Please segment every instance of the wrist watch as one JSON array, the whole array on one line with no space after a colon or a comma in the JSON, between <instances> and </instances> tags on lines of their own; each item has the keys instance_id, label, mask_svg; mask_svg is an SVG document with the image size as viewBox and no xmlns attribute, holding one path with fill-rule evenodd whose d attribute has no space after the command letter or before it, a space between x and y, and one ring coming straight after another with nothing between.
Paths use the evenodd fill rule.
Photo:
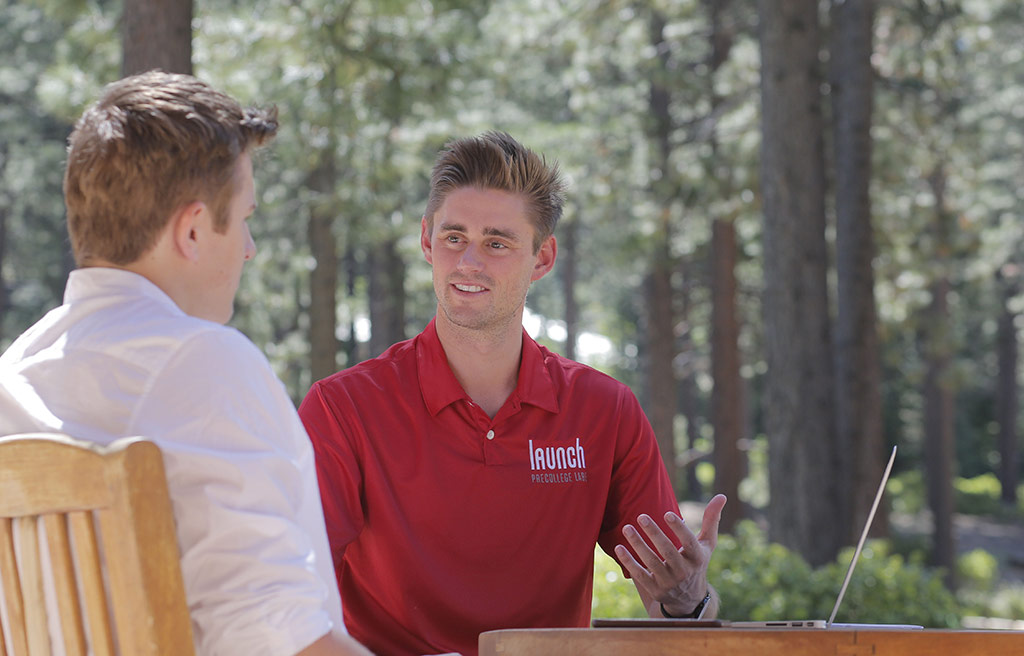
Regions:
<instances>
[{"instance_id":1,"label":"wrist watch","mask_svg":"<svg viewBox=\"0 0 1024 656\"><path fill-rule=\"evenodd\" d=\"M708 590L704 597L690 614L681 616L673 616L666 611L664 604L659 602L662 615L666 618L677 619L700 619L703 615L707 605L711 598L710 590Z\"/></svg>"}]
</instances>

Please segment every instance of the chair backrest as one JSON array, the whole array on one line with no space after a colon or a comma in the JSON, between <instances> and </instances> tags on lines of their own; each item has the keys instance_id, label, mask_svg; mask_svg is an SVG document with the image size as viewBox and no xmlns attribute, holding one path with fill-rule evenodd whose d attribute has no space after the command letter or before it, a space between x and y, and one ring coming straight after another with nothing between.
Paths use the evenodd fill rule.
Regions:
<instances>
[{"instance_id":1,"label":"chair backrest","mask_svg":"<svg viewBox=\"0 0 1024 656\"><path fill-rule=\"evenodd\" d=\"M27 434L0 438L0 611L0 654L48 656L52 653L139 656L194 654L191 625L184 591L172 512L161 453L155 443L139 438L121 439L105 447L54 434ZM49 624L59 625L64 645L51 645Z\"/></svg>"}]
</instances>

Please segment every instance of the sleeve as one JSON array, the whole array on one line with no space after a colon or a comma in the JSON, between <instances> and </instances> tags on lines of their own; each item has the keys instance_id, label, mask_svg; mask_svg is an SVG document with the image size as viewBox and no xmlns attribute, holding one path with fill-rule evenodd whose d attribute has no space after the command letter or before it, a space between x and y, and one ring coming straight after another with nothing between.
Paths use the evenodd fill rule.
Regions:
<instances>
[{"instance_id":1,"label":"sleeve","mask_svg":"<svg viewBox=\"0 0 1024 656\"><path fill-rule=\"evenodd\" d=\"M343 631L340 602L329 557L310 444L288 396L263 355L239 332L224 330L189 339L154 378L135 414L134 431L155 440L163 450L177 526L183 573L199 654L246 656L294 654L336 627Z\"/></svg>"},{"instance_id":2,"label":"sleeve","mask_svg":"<svg viewBox=\"0 0 1024 656\"><path fill-rule=\"evenodd\" d=\"M344 399L336 398L341 388L322 381L314 384L299 407L299 415L310 437L315 455L317 474L331 552L335 568L339 568L347 545L353 541L362 529L365 519L362 497L363 475L351 435L354 431L348 425L347 417L338 408Z\"/></svg>"},{"instance_id":3,"label":"sleeve","mask_svg":"<svg viewBox=\"0 0 1024 656\"><path fill-rule=\"evenodd\" d=\"M679 512L679 505L667 474L654 431L635 397L623 384L619 393L616 431L613 436L616 440L614 462L605 513L598 542L607 554L618 561L614 551L615 545L622 544L638 556L621 534L625 524L634 524L641 513L649 514L678 547L680 543L674 533L663 520L668 511ZM629 578L628 572L623 568L624 575Z\"/></svg>"}]
</instances>

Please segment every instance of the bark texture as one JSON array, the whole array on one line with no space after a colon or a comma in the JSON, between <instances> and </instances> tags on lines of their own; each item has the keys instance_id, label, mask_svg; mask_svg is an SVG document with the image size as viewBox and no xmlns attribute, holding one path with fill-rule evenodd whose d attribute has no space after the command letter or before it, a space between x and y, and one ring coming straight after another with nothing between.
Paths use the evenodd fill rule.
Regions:
<instances>
[{"instance_id":1,"label":"bark texture","mask_svg":"<svg viewBox=\"0 0 1024 656\"><path fill-rule=\"evenodd\" d=\"M821 39L816 0L758 0L761 51L762 143L761 180L764 216L764 295L762 301L765 353L768 367L765 394L765 423L769 440L770 538L798 551L814 566L833 560L842 541L842 526L834 520L839 491L835 474L837 467L835 441L834 384L827 284L827 252L825 240L825 191L820 63Z\"/></svg>"}]
</instances>

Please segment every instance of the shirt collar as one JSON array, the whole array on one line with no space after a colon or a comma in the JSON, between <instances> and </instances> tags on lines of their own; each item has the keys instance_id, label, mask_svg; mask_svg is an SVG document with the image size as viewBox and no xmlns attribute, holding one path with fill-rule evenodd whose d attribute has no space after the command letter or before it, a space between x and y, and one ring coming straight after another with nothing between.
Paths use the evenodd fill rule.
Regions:
<instances>
[{"instance_id":1,"label":"shirt collar","mask_svg":"<svg viewBox=\"0 0 1024 656\"><path fill-rule=\"evenodd\" d=\"M167 307L170 312L180 315L185 315L184 311L161 288L144 276L125 269L110 267L85 267L71 271L65 289L64 300L65 304L97 297L107 297L129 295L142 295Z\"/></svg>"},{"instance_id":2,"label":"shirt collar","mask_svg":"<svg viewBox=\"0 0 1024 656\"><path fill-rule=\"evenodd\" d=\"M459 400L470 400L451 370L444 350L437 335L435 323L436 319L432 319L430 323L417 338L416 349L419 382L423 399L430 414L435 415L445 407ZM517 385L508 402L516 404L527 403L553 413L559 412L556 389L547 366L547 359L553 356L532 339L524 329L520 371Z\"/></svg>"}]
</instances>

